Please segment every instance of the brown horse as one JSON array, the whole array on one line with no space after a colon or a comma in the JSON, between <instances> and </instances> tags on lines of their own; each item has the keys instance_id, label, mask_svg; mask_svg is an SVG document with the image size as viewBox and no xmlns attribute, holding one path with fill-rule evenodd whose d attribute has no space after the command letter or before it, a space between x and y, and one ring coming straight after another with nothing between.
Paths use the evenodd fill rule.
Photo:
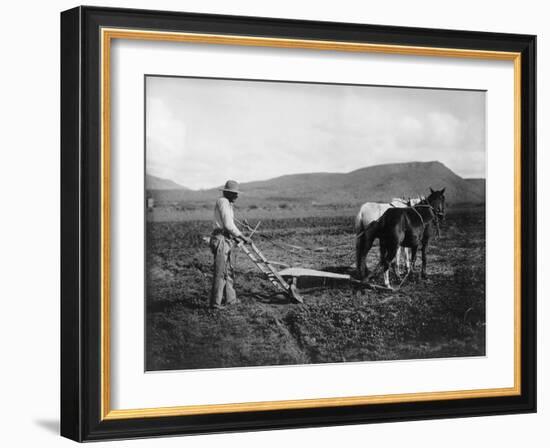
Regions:
<instances>
[{"instance_id":1,"label":"brown horse","mask_svg":"<svg viewBox=\"0 0 550 448\"><path fill-rule=\"evenodd\" d=\"M373 239L369 239L369 235L376 230L377 222L386 210L392 207L404 208L413 206L421 202L422 198L409 198L410 199L400 198L393 198L390 203L383 203L367 202L362 205L355 221L356 241L356 261L357 271L360 278L365 278L367 273L366 256L372 245ZM408 266L409 258L409 250L405 248L401 253L399 247L396 257L396 263L398 271L400 268L400 262L404 257ZM370 245L366 244L370 241Z\"/></svg>"},{"instance_id":2,"label":"brown horse","mask_svg":"<svg viewBox=\"0 0 550 448\"><path fill-rule=\"evenodd\" d=\"M426 278L426 253L429 242L435 230L439 228L439 223L445 218L445 188L436 192L430 188L430 195L418 204L408 208L390 208L381 216L372 232L369 232L368 236L367 247L371 247L374 239L379 237L380 247L380 267L384 273L384 280L386 287L391 288L389 281L389 269L391 265L395 269L395 257L400 246L410 248L411 256L407 268L409 273L413 271L419 245L422 253L422 277ZM377 269L367 276L368 281L377 273L379 269Z\"/></svg>"}]
</instances>

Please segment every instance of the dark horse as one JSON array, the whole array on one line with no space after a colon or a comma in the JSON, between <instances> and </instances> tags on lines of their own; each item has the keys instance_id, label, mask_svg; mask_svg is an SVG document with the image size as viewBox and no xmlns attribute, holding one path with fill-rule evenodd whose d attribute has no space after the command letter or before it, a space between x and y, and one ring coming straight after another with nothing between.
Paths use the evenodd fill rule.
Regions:
<instances>
[{"instance_id":1,"label":"dark horse","mask_svg":"<svg viewBox=\"0 0 550 448\"><path fill-rule=\"evenodd\" d=\"M368 252L375 238L379 238L380 246L380 267L368 275L367 268L362 265L359 274L362 279L370 280L381 268L384 273L384 279L386 287L390 288L389 277L389 269L391 265L395 269L394 263L397 251L400 246L407 247L411 249L411 257L407 264L408 273L412 272L416 260L417 250L420 245L422 254L422 277L426 278L426 252L429 241L435 230L439 230L439 223L445 218L445 188L436 192L430 188L430 195L415 206L406 208L390 208L381 216L373 227L366 235L365 245Z\"/></svg>"}]
</instances>

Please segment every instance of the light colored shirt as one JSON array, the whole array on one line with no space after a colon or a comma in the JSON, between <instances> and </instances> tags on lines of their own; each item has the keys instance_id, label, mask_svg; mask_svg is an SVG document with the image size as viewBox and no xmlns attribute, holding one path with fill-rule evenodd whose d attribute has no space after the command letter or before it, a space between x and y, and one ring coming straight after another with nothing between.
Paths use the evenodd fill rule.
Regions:
<instances>
[{"instance_id":1,"label":"light colored shirt","mask_svg":"<svg viewBox=\"0 0 550 448\"><path fill-rule=\"evenodd\" d=\"M226 198L221 196L216 202L214 213L214 229L224 229L229 232L237 238L243 236L239 229L235 225L234 221L234 217L233 204Z\"/></svg>"}]
</instances>

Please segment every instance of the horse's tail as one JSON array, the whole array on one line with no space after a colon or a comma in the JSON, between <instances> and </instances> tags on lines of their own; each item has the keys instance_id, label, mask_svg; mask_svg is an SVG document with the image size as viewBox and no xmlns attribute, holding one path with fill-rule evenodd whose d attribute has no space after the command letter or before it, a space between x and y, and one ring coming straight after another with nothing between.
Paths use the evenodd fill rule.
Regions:
<instances>
[{"instance_id":1,"label":"horse's tail","mask_svg":"<svg viewBox=\"0 0 550 448\"><path fill-rule=\"evenodd\" d=\"M355 227L356 233L356 263L357 273L360 279L362 280L366 278L368 274L367 262L367 256L378 233L378 221L373 221L366 225L360 213L356 219Z\"/></svg>"},{"instance_id":2,"label":"horse's tail","mask_svg":"<svg viewBox=\"0 0 550 448\"><path fill-rule=\"evenodd\" d=\"M366 255L364 255L365 239L365 227L363 223L362 214L360 211L356 218L355 222L356 242L355 240L356 252L356 262L357 274L361 279L364 277L366 268Z\"/></svg>"}]
</instances>

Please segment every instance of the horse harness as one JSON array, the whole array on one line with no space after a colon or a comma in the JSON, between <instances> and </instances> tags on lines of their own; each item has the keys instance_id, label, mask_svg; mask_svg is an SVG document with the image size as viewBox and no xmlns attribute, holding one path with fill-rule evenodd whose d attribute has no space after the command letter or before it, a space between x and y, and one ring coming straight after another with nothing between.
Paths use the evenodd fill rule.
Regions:
<instances>
[{"instance_id":1,"label":"horse harness","mask_svg":"<svg viewBox=\"0 0 550 448\"><path fill-rule=\"evenodd\" d=\"M418 204L409 208L413 209L420 219L424 228L425 228L426 224L424 220L418 210L416 210L416 207L429 207L433 213L437 236L439 237L440 235L440 229L438 216L433 207L431 204Z\"/></svg>"},{"instance_id":2,"label":"horse harness","mask_svg":"<svg viewBox=\"0 0 550 448\"><path fill-rule=\"evenodd\" d=\"M426 224L425 223L421 215L418 210L417 211L415 207L411 207L418 216L420 219L422 223L422 224L424 228Z\"/></svg>"}]
</instances>

